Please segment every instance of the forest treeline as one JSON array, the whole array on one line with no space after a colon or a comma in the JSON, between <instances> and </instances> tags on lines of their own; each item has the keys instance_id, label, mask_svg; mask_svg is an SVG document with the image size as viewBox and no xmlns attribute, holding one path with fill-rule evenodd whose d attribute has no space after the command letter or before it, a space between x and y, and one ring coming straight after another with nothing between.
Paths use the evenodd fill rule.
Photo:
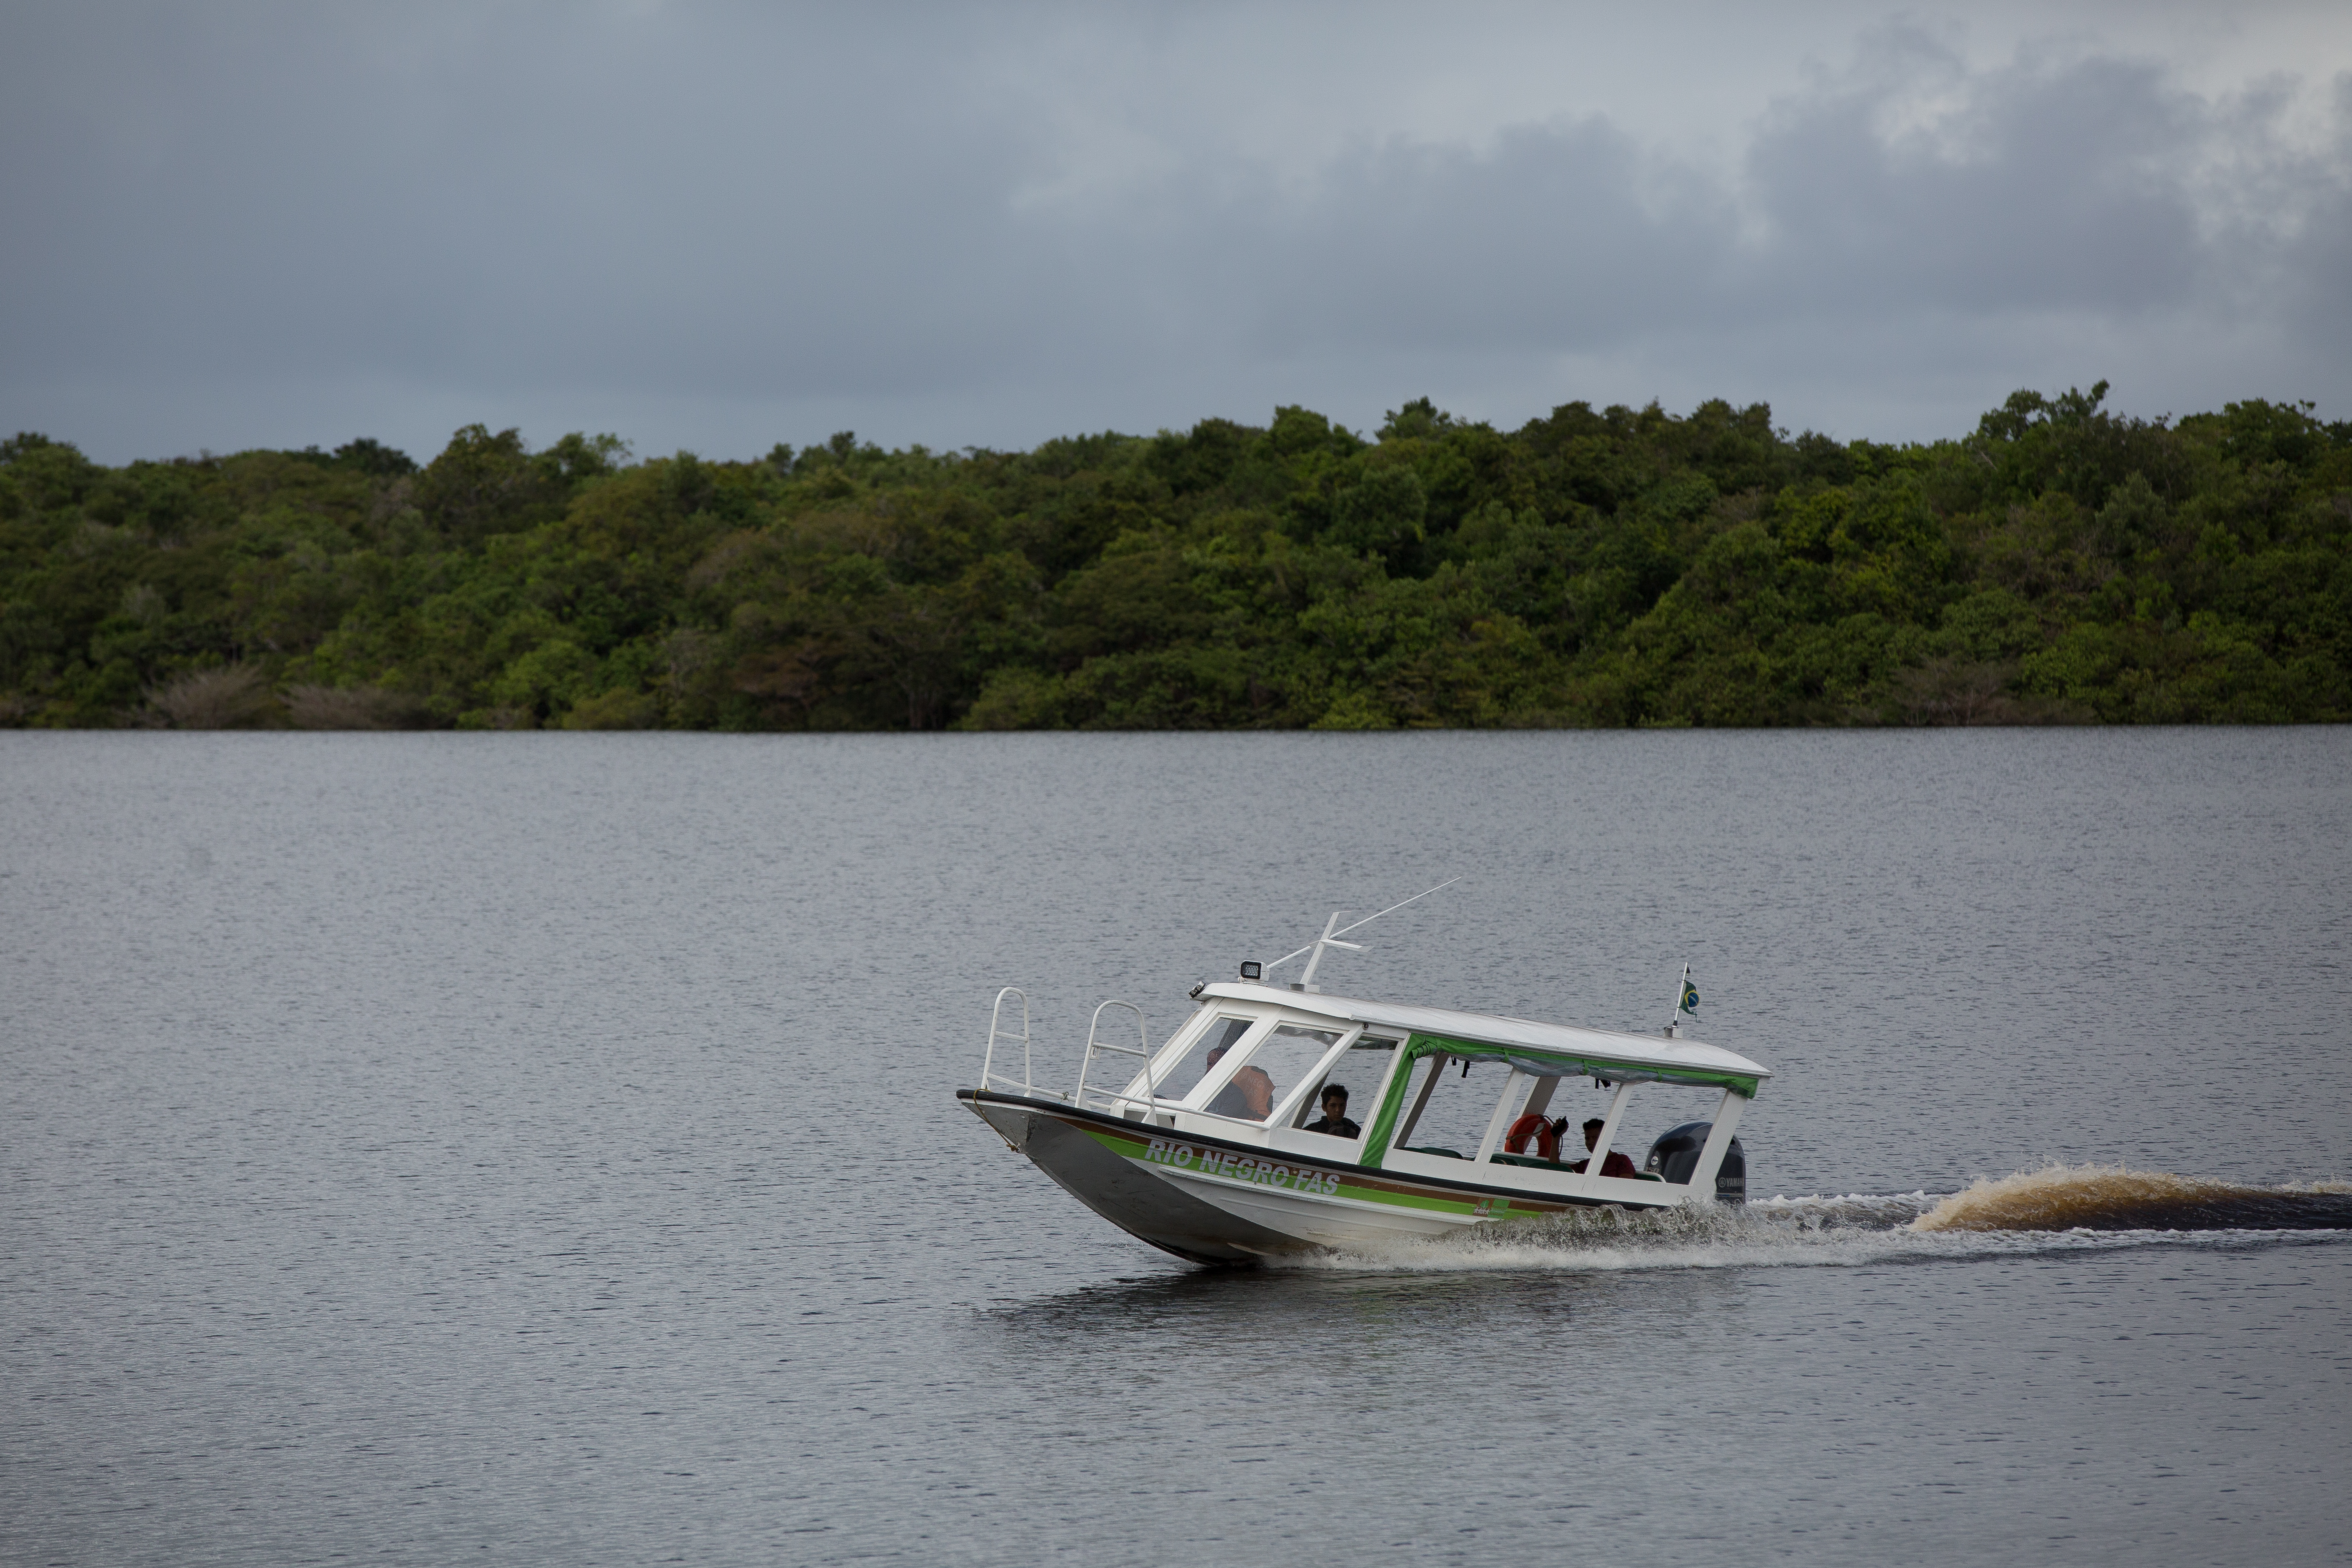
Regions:
<instances>
[{"instance_id":1,"label":"forest treeline","mask_svg":"<svg viewBox=\"0 0 2352 1568\"><path fill-rule=\"evenodd\" d=\"M2307 405L2251 401L2172 421L2114 415L2091 392L2017 393L1964 437L1900 447L1776 430L1768 406L1706 402L1686 415L1572 402L1509 433L1410 402L1367 440L1300 406L1255 426L1207 418L1185 433L1073 437L1026 452L885 450L847 435L747 462L632 456L615 437L571 435L534 451L517 431L467 427L425 465L376 442L103 466L36 434L0 442L0 723L19 726L632 728L788 730L2343 721L2352 709L2352 423L2322 424Z\"/></svg>"}]
</instances>

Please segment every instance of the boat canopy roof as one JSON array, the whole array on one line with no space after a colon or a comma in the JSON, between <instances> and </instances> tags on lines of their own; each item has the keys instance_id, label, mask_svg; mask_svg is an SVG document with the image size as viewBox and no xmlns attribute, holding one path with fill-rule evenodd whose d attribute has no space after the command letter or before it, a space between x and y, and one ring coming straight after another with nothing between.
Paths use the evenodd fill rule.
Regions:
<instances>
[{"instance_id":1,"label":"boat canopy roof","mask_svg":"<svg viewBox=\"0 0 2352 1568\"><path fill-rule=\"evenodd\" d=\"M1733 1088L1752 1098L1770 1070L1736 1053L1695 1040L1565 1026L1453 1009L1370 1001L1244 983L1220 983L1204 987L1200 999L1275 1005L1409 1035L1414 1055L1436 1053L1507 1059L1524 1071L1542 1076L1591 1076L1624 1082L1655 1081Z\"/></svg>"}]
</instances>

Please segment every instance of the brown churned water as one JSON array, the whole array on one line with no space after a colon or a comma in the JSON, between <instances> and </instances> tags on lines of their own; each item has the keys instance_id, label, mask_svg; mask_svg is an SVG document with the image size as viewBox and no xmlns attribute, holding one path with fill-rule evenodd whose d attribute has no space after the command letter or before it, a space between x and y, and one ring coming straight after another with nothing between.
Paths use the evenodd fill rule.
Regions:
<instances>
[{"instance_id":1,"label":"brown churned water","mask_svg":"<svg viewBox=\"0 0 2352 1568\"><path fill-rule=\"evenodd\" d=\"M2053 1166L1992 1180L1980 1179L1960 1192L1946 1196L1912 1224L1919 1231L2209 1230L2233 1229L2260 1230L2352 1227L2352 1183L2325 1181L2288 1187L2264 1188L2119 1167Z\"/></svg>"}]
</instances>

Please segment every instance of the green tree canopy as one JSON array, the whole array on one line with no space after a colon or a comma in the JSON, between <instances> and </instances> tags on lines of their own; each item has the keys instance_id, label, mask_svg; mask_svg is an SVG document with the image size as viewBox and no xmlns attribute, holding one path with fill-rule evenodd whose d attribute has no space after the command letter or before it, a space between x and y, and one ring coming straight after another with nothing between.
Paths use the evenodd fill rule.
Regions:
<instances>
[{"instance_id":1,"label":"green tree canopy","mask_svg":"<svg viewBox=\"0 0 2352 1568\"><path fill-rule=\"evenodd\" d=\"M2170 421L2112 414L2103 382L2085 392L2018 392L1956 439L1897 447L1780 430L1768 405L1705 402L1686 414L1570 402L1509 432L1410 399L1369 440L1302 406L1278 406L1264 426L1212 417L1181 433L1075 435L1024 452L887 450L846 432L739 463L679 453L637 460L616 437L572 433L535 449L518 430L467 426L424 466L378 441L105 467L36 433L0 441L0 721L18 725L233 724L734 729L1614 725L2342 721L2352 710L2352 426L2322 423L2310 405L2249 401Z\"/></svg>"}]
</instances>

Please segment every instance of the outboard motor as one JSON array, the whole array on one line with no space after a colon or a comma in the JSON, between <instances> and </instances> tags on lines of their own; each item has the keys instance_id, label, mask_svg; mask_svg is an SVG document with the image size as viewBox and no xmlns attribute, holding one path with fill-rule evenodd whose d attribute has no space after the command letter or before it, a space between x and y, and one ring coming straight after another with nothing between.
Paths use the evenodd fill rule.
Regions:
<instances>
[{"instance_id":1,"label":"outboard motor","mask_svg":"<svg viewBox=\"0 0 2352 1568\"><path fill-rule=\"evenodd\" d=\"M1659 1137L1650 1148L1643 1169L1670 1184L1686 1184L1695 1169L1712 1127L1712 1121L1691 1121L1672 1128ZM1736 1134L1731 1140L1716 1179L1716 1198L1718 1203L1744 1205L1746 1194L1744 1150Z\"/></svg>"}]
</instances>

